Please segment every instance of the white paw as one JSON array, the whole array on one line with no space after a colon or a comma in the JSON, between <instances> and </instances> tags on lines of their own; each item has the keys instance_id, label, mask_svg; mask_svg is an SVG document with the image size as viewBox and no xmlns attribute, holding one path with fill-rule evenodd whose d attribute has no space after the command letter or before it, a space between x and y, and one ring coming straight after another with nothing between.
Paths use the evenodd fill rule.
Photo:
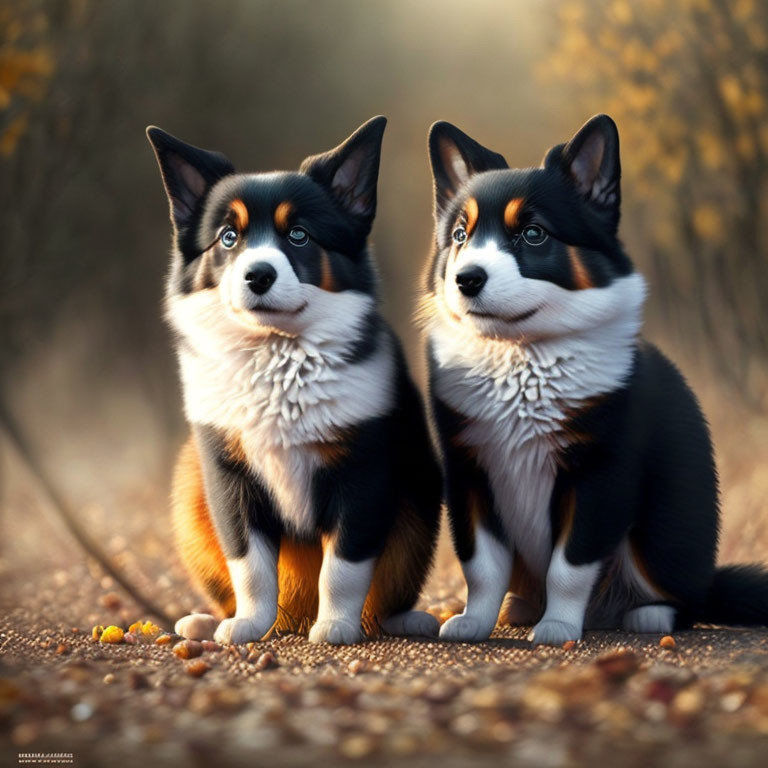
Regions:
<instances>
[{"instance_id":1,"label":"white paw","mask_svg":"<svg viewBox=\"0 0 768 768\"><path fill-rule=\"evenodd\" d=\"M670 633L674 630L675 608L665 605L649 605L639 607L629 611L624 615L623 624L623 629L628 632L641 633Z\"/></svg>"},{"instance_id":2,"label":"white paw","mask_svg":"<svg viewBox=\"0 0 768 768\"><path fill-rule=\"evenodd\" d=\"M219 622L220 621L210 614L197 613L186 616L178 620L175 625L174 630L176 634L188 639L201 641L202 640L212 640Z\"/></svg>"},{"instance_id":3,"label":"white paw","mask_svg":"<svg viewBox=\"0 0 768 768\"><path fill-rule=\"evenodd\" d=\"M493 627L489 628L478 620L465 614L461 614L452 617L445 622L440 629L439 637L442 640L462 642L477 642L485 640L489 637Z\"/></svg>"},{"instance_id":4,"label":"white paw","mask_svg":"<svg viewBox=\"0 0 768 768\"><path fill-rule=\"evenodd\" d=\"M320 620L315 622L310 631L308 639L312 643L321 643L326 642L335 645L343 645L354 644L362 641L364 637L361 626L344 620Z\"/></svg>"},{"instance_id":5,"label":"white paw","mask_svg":"<svg viewBox=\"0 0 768 768\"><path fill-rule=\"evenodd\" d=\"M528 640L537 645L547 645L560 646L564 643L572 640L576 641L580 639L582 634L579 628L572 624L556 620L544 618L532 629L528 636Z\"/></svg>"},{"instance_id":6,"label":"white paw","mask_svg":"<svg viewBox=\"0 0 768 768\"><path fill-rule=\"evenodd\" d=\"M225 645L230 644L243 644L258 641L270 630L271 624L265 626L263 622L258 621L246 618L235 618L224 619L218 626L214 635L214 639L217 643Z\"/></svg>"},{"instance_id":7,"label":"white paw","mask_svg":"<svg viewBox=\"0 0 768 768\"><path fill-rule=\"evenodd\" d=\"M414 636L437 637L440 629L440 623L435 617L425 612L412 610L391 616L381 622L382 627L387 634L399 636Z\"/></svg>"}]
</instances>

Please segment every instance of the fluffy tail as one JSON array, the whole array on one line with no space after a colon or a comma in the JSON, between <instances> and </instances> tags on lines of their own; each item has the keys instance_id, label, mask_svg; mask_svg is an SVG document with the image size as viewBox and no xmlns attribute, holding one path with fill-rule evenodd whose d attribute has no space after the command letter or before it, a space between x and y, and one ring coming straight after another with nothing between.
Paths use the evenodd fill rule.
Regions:
<instances>
[{"instance_id":1,"label":"fluffy tail","mask_svg":"<svg viewBox=\"0 0 768 768\"><path fill-rule=\"evenodd\" d=\"M702 614L697 620L701 622L728 625L768 626L768 570L757 564L725 566L717 569Z\"/></svg>"}]
</instances>

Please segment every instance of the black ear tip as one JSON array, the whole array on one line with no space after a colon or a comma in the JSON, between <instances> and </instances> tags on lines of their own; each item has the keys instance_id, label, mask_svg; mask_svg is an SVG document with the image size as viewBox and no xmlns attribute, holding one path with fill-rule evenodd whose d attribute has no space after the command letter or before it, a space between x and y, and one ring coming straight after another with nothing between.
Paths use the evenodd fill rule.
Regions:
<instances>
[{"instance_id":1,"label":"black ear tip","mask_svg":"<svg viewBox=\"0 0 768 768\"><path fill-rule=\"evenodd\" d=\"M604 113L601 113L594 116L588 120L584 127L590 126L591 127L598 128L607 134L618 135L618 129L614 120L608 115Z\"/></svg>"},{"instance_id":2,"label":"black ear tip","mask_svg":"<svg viewBox=\"0 0 768 768\"><path fill-rule=\"evenodd\" d=\"M430 152L434 155L438 148L438 141L445 137L454 139L462 134L457 127L446 121L440 120L433 123L430 127L428 134L427 141Z\"/></svg>"},{"instance_id":3,"label":"black ear tip","mask_svg":"<svg viewBox=\"0 0 768 768\"><path fill-rule=\"evenodd\" d=\"M374 137L382 137L388 121L386 117L382 115L378 115L369 119L358 128L350 138L355 137L364 136L369 138Z\"/></svg>"},{"instance_id":4,"label":"black ear tip","mask_svg":"<svg viewBox=\"0 0 768 768\"><path fill-rule=\"evenodd\" d=\"M430 127L428 132L428 136L430 140L434 137L451 132L456 130L456 127L444 120L434 121Z\"/></svg>"},{"instance_id":5,"label":"black ear tip","mask_svg":"<svg viewBox=\"0 0 768 768\"><path fill-rule=\"evenodd\" d=\"M161 146L169 143L173 141L173 137L165 131L154 125L151 125L146 128L145 133L149 141L153 147Z\"/></svg>"}]
</instances>

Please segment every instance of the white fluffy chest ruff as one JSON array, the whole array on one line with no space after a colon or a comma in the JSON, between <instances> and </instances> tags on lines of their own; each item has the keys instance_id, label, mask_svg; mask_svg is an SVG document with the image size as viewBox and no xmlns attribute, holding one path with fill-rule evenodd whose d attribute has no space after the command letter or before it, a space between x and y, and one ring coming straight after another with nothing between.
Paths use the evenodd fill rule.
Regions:
<instances>
[{"instance_id":1,"label":"white fluffy chest ruff","mask_svg":"<svg viewBox=\"0 0 768 768\"><path fill-rule=\"evenodd\" d=\"M186 415L190 423L213 426L239 439L251 467L273 496L283 520L298 531L307 530L314 520L311 489L313 472L321 465L316 444L337 441L340 430L386 413L393 407L394 356L389 337L381 333L377 350L362 362L349 365L343 356L350 340L339 338L338 329L327 338L317 334L311 339L273 334L265 337L244 339L242 329L233 330L225 320L218 320L222 332L216 344L207 336L185 333L185 344L178 350ZM353 315L346 327L348 336L354 337L356 323ZM180 312L171 307L171 317L178 328Z\"/></svg>"},{"instance_id":2,"label":"white fluffy chest ruff","mask_svg":"<svg viewBox=\"0 0 768 768\"><path fill-rule=\"evenodd\" d=\"M460 437L461 443L475 448L480 465L488 474L497 510L511 543L535 575L544 579L552 550L550 502L557 470L556 457L565 440L561 428L569 409L580 406L589 398L613 391L624 383L631 369L639 320L534 344L519 344L506 340L484 339L440 317L431 322L430 339L436 363L434 393L450 407L468 418Z\"/></svg>"}]
</instances>

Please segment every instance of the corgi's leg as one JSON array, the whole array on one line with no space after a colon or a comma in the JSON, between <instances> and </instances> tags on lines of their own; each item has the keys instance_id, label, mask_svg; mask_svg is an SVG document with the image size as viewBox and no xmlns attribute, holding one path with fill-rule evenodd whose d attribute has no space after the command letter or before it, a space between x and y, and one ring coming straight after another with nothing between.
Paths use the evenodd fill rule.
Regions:
<instances>
[{"instance_id":1,"label":"corgi's leg","mask_svg":"<svg viewBox=\"0 0 768 768\"><path fill-rule=\"evenodd\" d=\"M543 617L535 626L527 638L535 644L560 645L568 641L581 639L585 614L591 593L601 568L601 561L578 565L568 562L564 545L560 544L554 550L546 578L546 609Z\"/></svg>"},{"instance_id":2,"label":"corgi's leg","mask_svg":"<svg viewBox=\"0 0 768 768\"><path fill-rule=\"evenodd\" d=\"M389 635L437 637L440 625L436 618L425 612L412 610L418 599L432 563L436 542L440 507L439 484L431 505L425 505L416 511L415 506L404 508L396 519L383 552L377 560L370 592L364 608L364 628L371 634L375 634L379 628Z\"/></svg>"},{"instance_id":3,"label":"corgi's leg","mask_svg":"<svg viewBox=\"0 0 768 768\"><path fill-rule=\"evenodd\" d=\"M228 559L227 563L235 593L236 603L235 617L222 620L215 633L214 639L221 644L239 644L260 640L270 629L277 619L278 580L277 567L278 549L274 542L262 534L252 530L249 535L247 549L242 557Z\"/></svg>"},{"instance_id":4,"label":"corgi's leg","mask_svg":"<svg viewBox=\"0 0 768 768\"><path fill-rule=\"evenodd\" d=\"M512 563L512 554L509 548L481 526L475 530L475 547L473 556L462 565L468 588L467 604L463 613L451 618L443 624L440 630L440 638L444 640L474 642L487 639L495 627L503 599L509 585Z\"/></svg>"},{"instance_id":5,"label":"corgi's leg","mask_svg":"<svg viewBox=\"0 0 768 768\"><path fill-rule=\"evenodd\" d=\"M673 606L661 604L639 606L629 611L624 615L623 626L624 631L638 633L668 633L673 631L675 622L676 610Z\"/></svg>"},{"instance_id":6,"label":"corgi's leg","mask_svg":"<svg viewBox=\"0 0 768 768\"><path fill-rule=\"evenodd\" d=\"M504 599L500 613L499 620L499 625L520 626L532 626L541 616L541 611L537 605L530 601L513 593L508 593Z\"/></svg>"},{"instance_id":7,"label":"corgi's leg","mask_svg":"<svg viewBox=\"0 0 768 768\"><path fill-rule=\"evenodd\" d=\"M362 610L370 587L376 559L372 558L356 562L345 559L337 552L335 546L331 545L326 548L320 573L318 595L318 617L309 634L309 641L313 643L350 644L360 642L364 637L361 625Z\"/></svg>"},{"instance_id":8,"label":"corgi's leg","mask_svg":"<svg viewBox=\"0 0 768 768\"><path fill-rule=\"evenodd\" d=\"M219 616L232 616L235 611L235 599L225 557L217 535L206 498L198 450L194 440L190 438L180 451L174 474L171 511L176 549L188 573ZM219 622L209 614L193 614L180 620L183 632L176 629L177 634L193 639L210 639Z\"/></svg>"}]
</instances>

